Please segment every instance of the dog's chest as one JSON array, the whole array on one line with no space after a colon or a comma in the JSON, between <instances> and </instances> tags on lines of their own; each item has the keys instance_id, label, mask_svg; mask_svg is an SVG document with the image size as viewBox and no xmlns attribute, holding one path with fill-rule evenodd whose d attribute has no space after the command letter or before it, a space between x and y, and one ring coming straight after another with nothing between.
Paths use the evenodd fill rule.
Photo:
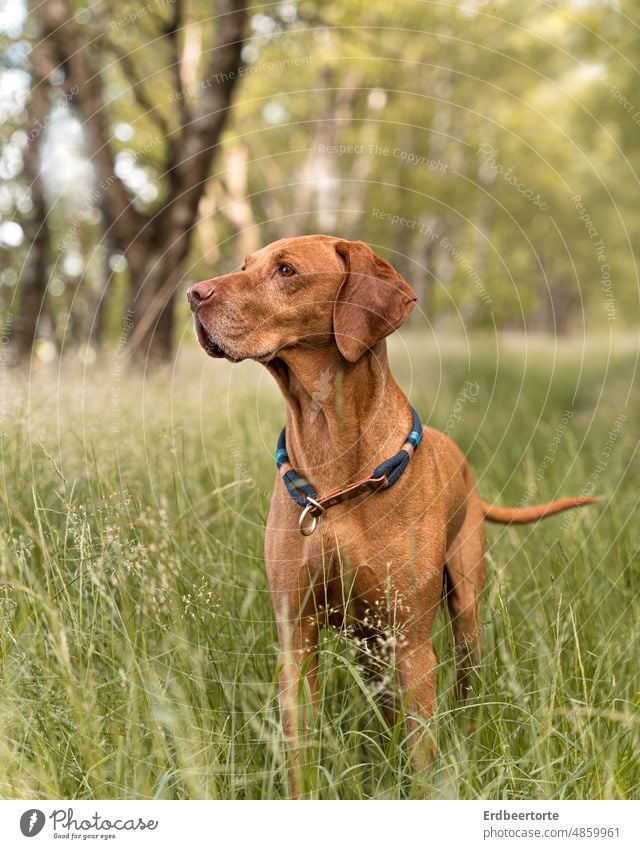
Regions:
<instances>
[{"instance_id":1,"label":"dog's chest","mask_svg":"<svg viewBox=\"0 0 640 849\"><path fill-rule=\"evenodd\" d=\"M428 517L406 510L400 515L379 498L374 505L345 506L333 513L329 512L321 519L312 544L314 562L320 557L329 576L353 574L362 591L367 586L388 582L390 577L406 579L407 573L417 570L423 574L427 566L439 568L443 559L436 552L444 552L446 531L441 521L430 521Z\"/></svg>"}]
</instances>

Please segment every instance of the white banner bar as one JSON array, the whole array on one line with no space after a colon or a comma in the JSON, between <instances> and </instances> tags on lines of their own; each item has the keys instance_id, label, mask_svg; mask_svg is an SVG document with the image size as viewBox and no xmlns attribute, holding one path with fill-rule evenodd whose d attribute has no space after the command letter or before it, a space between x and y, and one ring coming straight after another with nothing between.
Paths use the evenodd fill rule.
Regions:
<instances>
[{"instance_id":1,"label":"white banner bar","mask_svg":"<svg viewBox=\"0 0 640 849\"><path fill-rule=\"evenodd\" d=\"M224 849L318 849L371 846L424 849L436 846L489 848L538 847L639 849L640 843L640 802L588 801L523 802L393 801L345 802L191 801L0 801L0 845L5 849L79 845L112 845L118 849L133 847L168 847L182 849L184 840L191 841L194 847L208 846Z\"/></svg>"}]
</instances>

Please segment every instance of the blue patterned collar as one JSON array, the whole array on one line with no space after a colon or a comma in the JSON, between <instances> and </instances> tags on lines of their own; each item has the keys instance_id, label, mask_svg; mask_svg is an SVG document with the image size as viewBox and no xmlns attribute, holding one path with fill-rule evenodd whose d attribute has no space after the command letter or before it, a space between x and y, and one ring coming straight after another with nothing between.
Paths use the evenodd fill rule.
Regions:
<instances>
[{"instance_id":1,"label":"blue patterned collar","mask_svg":"<svg viewBox=\"0 0 640 849\"><path fill-rule=\"evenodd\" d=\"M304 509L300 519L300 530L305 535L312 533L316 526L318 517L330 507L369 491L375 491L388 488L398 480L407 467L412 456L422 440L423 432L421 421L415 409L411 406L412 420L412 428L400 451L377 466L370 477L348 486L319 497L312 483L292 467L286 449L286 428L282 429L277 445L276 456L276 464L288 492L293 501ZM311 515L313 520L311 529L306 532L304 524L307 515Z\"/></svg>"}]
</instances>

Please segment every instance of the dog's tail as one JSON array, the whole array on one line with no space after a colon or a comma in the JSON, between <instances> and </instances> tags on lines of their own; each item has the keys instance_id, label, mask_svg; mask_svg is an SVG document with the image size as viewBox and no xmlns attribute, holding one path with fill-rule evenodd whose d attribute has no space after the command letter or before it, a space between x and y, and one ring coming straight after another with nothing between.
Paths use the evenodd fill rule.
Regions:
<instances>
[{"instance_id":1,"label":"dog's tail","mask_svg":"<svg viewBox=\"0 0 640 849\"><path fill-rule=\"evenodd\" d=\"M503 524L528 524L569 509L582 507L599 501L601 497L593 496L581 496L573 498L566 498L544 504L536 505L530 507L518 508L501 507L481 502L485 519L491 522Z\"/></svg>"}]
</instances>

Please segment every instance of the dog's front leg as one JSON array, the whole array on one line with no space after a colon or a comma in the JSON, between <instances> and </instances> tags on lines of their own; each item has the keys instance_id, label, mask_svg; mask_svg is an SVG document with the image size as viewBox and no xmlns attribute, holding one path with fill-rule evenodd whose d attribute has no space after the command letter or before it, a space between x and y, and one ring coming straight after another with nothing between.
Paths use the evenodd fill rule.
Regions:
<instances>
[{"instance_id":1,"label":"dog's front leg","mask_svg":"<svg viewBox=\"0 0 640 849\"><path fill-rule=\"evenodd\" d=\"M313 550L314 539L301 536L298 526L300 511L287 495L280 480L277 479L265 537L265 563L278 634L280 650L278 671L281 715L290 766L291 793L296 799L305 792L304 770L305 750L309 729L313 724L317 699L317 655L319 627L317 597L323 574Z\"/></svg>"},{"instance_id":2,"label":"dog's front leg","mask_svg":"<svg viewBox=\"0 0 640 849\"><path fill-rule=\"evenodd\" d=\"M303 615L301 610L292 615L290 600L274 599L275 614L280 646L279 669L280 705L285 737L289 751L291 792L295 799L305 792L304 769L304 759L307 734L313 724L317 699L317 665L318 623L314 615Z\"/></svg>"},{"instance_id":3,"label":"dog's front leg","mask_svg":"<svg viewBox=\"0 0 640 849\"><path fill-rule=\"evenodd\" d=\"M430 719L436 709L436 659L433 649L430 636L419 632L409 633L406 643L398 653L397 662L399 680L408 710L406 724L412 743L412 755L416 772L422 776L429 767L436 753L435 735L425 733L424 720Z\"/></svg>"}]
</instances>

